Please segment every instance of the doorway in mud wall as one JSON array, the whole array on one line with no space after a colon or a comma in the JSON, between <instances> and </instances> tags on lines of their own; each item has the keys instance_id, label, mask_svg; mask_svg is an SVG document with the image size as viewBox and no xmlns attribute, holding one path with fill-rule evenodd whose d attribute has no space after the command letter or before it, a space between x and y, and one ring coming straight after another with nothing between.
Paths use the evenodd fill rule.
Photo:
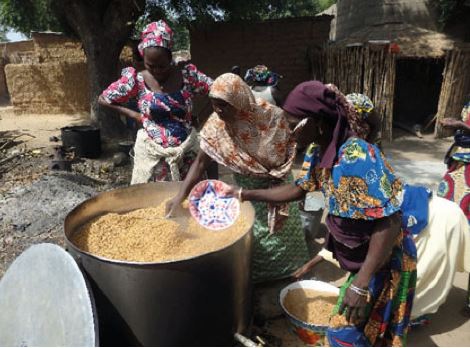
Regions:
<instances>
[{"instance_id":1,"label":"doorway in mud wall","mask_svg":"<svg viewBox=\"0 0 470 348\"><path fill-rule=\"evenodd\" d=\"M400 128L405 131L420 136L425 133L432 133L434 130L434 117L437 112L440 92L442 83L445 60L441 58L399 58L396 63L396 75L393 124L394 128Z\"/></svg>"}]
</instances>

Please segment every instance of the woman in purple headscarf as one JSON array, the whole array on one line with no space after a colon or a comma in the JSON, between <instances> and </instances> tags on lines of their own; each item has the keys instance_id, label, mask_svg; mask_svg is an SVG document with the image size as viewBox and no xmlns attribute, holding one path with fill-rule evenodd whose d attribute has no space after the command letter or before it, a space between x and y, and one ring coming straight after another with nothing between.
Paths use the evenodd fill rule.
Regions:
<instances>
[{"instance_id":1,"label":"woman in purple headscarf","mask_svg":"<svg viewBox=\"0 0 470 348\"><path fill-rule=\"evenodd\" d=\"M409 233L401 228L401 205L403 197L403 187L378 147L365 141L370 127L335 86L323 84L315 80L299 84L289 95L283 107L290 115L303 119L295 131L300 145L310 143L305 158L301 175L294 183L267 190L236 190L241 200L262 201L277 203L299 200L309 191L322 190L329 210L326 221L329 231L326 244L343 269L350 272L350 276L341 289L339 299L331 318L327 336L330 346L398 346L405 345L416 280L416 249L412 238Z\"/></svg>"}]
</instances>

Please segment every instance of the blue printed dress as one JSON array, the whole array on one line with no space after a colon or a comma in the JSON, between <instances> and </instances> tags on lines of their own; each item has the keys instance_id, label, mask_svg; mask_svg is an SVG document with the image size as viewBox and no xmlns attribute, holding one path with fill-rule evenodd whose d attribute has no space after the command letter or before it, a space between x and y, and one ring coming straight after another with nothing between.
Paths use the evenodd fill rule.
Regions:
<instances>
[{"instance_id":1,"label":"blue printed dress","mask_svg":"<svg viewBox=\"0 0 470 348\"><path fill-rule=\"evenodd\" d=\"M103 99L109 103L125 105L131 102L136 103L137 109L142 114L141 121L144 134L138 134L136 142L140 140L150 143L139 147L151 152L151 148L155 144L164 149L180 146L190 135L192 131L192 108L194 95L207 95L213 80L201 72L192 64L187 64L181 68L182 82L181 89L173 93L154 92L148 88L141 73L130 67L122 69L121 78L111 84L102 94ZM170 170L163 158L154 167L154 181L165 181L170 180ZM195 151L188 151L181 162L179 168L181 179L185 177L196 155ZM149 153L147 163L152 159Z\"/></svg>"},{"instance_id":2,"label":"blue printed dress","mask_svg":"<svg viewBox=\"0 0 470 348\"><path fill-rule=\"evenodd\" d=\"M374 220L393 215L400 211L403 197L403 186L382 154L378 147L358 138L350 138L340 148L335 165L330 169L319 167L320 159L320 148L313 144L307 150L300 176L295 183L305 191L322 190L329 210L329 215L335 218L342 218L346 221L357 221L357 226L368 226L372 228ZM416 281L416 249L410 233L403 229L396 240L389 262L373 276L369 284L370 301L367 306L367 321L359 325L348 325L343 315L339 315L338 310L344 299L346 290L358 273L352 270L348 279L341 289L339 298L330 320L330 327L327 332L327 338L330 346L405 346ZM340 249L344 263L349 266L347 258L354 259L365 244L367 253L368 244L372 231L352 228L348 233L332 235L333 230L329 227L333 255L338 258Z\"/></svg>"}]
</instances>

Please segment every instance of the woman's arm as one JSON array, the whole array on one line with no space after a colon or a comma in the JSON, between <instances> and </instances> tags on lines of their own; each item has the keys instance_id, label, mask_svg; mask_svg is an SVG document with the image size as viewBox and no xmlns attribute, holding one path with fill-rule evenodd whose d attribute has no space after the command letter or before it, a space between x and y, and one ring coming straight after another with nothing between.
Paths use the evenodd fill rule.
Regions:
<instances>
[{"instance_id":1,"label":"woman's arm","mask_svg":"<svg viewBox=\"0 0 470 348\"><path fill-rule=\"evenodd\" d=\"M378 220L370 240L368 252L364 262L354 281L354 285L361 288L366 288L373 276L389 259L396 240L400 232L401 223L401 219L398 213L391 216L384 218Z\"/></svg>"},{"instance_id":2,"label":"woman's arm","mask_svg":"<svg viewBox=\"0 0 470 348\"><path fill-rule=\"evenodd\" d=\"M167 203L166 208L166 215L171 216L174 211L184 200L188 195L193 186L200 180L203 174L210 164L212 159L203 151L199 150L195 160L192 164L188 173L185 179L181 185L181 187L177 195Z\"/></svg>"},{"instance_id":3,"label":"woman's arm","mask_svg":"<svg viewBox=\"0 0 470 348\"><path fill-rule=\"evenodd\" d=\"M127 117L134 119L137 121L141 121L141 117L140 113L123 106L115 104L111 104L106 101L102 95L100 95L98 99L98 103L101 105L109 108L119 112Z\"/></svg>"},{"instance_id":4,"label":"woman's arm","mask_svg":"<svg viewBox=\"0 0 470 348\"><path fill-rule=\"evenodd\" d=\"M305 196L306 192L299 187L293 184L287 184L277 187L268 189L252 190L243 190L241 193L241 199L248 201L259 201L277 204L295 201L302 199Z\"/></svg>"},{"instance_id":5,"label":"woman's arm","mask_svg":"<svg viewBox=\"0 0 470 348\"><path fill-rule=\"evenodd\" d=\"M466 131L466 132L470 132L470 126L461 120L454 119L450 118L445 118L439 121L442 126L447 128L460 129Z\"/></svg>"},{"instance_id":6,"label":"woman's arm","mask_svg":"<svg viewBox=\"0 0 470 348\"><path fill-rule=\"evenodd\" d=\"M370 282L375 273L383 267L385 263L389 261L393 247L400 232L401 222L400 214L396 214L377 220L375 227L369 242L369 248L365 260L351 285L361 289L367 289ZM353 323L364 319L364 313L367 302L367 297L359 295L349 287L346 291L345 298L339 311L341 315L347 307L346 319Z\"/></svg>"}]
</instances>

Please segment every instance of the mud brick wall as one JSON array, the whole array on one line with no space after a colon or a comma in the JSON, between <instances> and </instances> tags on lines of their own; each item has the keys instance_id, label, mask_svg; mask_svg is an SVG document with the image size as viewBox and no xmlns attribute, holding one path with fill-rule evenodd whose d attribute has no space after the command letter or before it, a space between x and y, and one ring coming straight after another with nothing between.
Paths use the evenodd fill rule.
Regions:
<instances>
[{"instance_id":1,"label":"mud brick wall","mask_svg":"<svg viewBox=\"0 0 470 348\"><path fill-rule=\"evenodd\" d=\"M9 63L21 63L25 61L31 62L34 58L34 46L31 40L26 41L10 42L6 42L0 43L0 103L6 102L9 98L6 80L5 71L5 66Z\"/></svg>"},{"instance_id":2,"label":"mud brick wall","mask_svg":"<svg viewBox=\"0 0 470 348\"><path fill-rule=\"evenodd\" d=\"M89 111L89 98L87 72L87 67L85 62L52 62L50 63L28 64L9 64L5 67L8 89L10 93L10 99L15 111L19 113L46 113L50 114L59 113L66 113L85 112Z\"/></svg>"},{"instance_id":3,"label":"mud brick wall","mask_svg":"<svg viewBox=\"0 0 470 348\"><path fill-rule=\"evenodd\" d=\"M4 42L0 43L0 56L8 62L13 63L21 63L18 61L14 58L28 56L32 57L34 54L34 45L32 40L24 40L26 41L8 42Z\"/></svg>"},{"instance_id":4,"label":"mud brick wall","mask_svg":"<svg viewBox=\"0 0 470 348\"><path fill-rule=\"evenodd\" d=\"M32 38L34 45L35 55L40 63L56 61L84 61L86 58L85 54L81 46L81 42L70 38L58 33L44 33L32 32Z\"/></svg>"},{"instance_id":5,"label":"mud brick wall","mask_svg":"<svg viewBox=\"0 0 470 348\"><path fill-rule=\"evenodd\" d=\"M9 99L16 113L64 113L89 111L89 93L86 57L81 42L58 33L52 33L32 32L32 40L0 44L0 70L0 103ZM131 43L123 48L121 55L121 63L122 67L130 65L132 61L132 52Z\"/></svg>"},{"instance_id":6,"label":"mud brick wall","mask_svg":"<svg viewBox=\"0 0 470 348\"><path fill-rule=\"evenodd\" d=\"M266 65L272 70L284 76L279 85L282 93L287 94L296 84L312 78L311 63L309 52L312 48L320 49L329 40L330 23L332 16L323 16L285 19L254 23L247 22L231 23L217 23L208 27L194 28L190 29L191 51L191 60L202 71L214 78L225 72L229 72L232 66L237 65L241 67L243 75L248 68L261 64Z\"/></svg>"},{"instance_id":7,"label":"mud brick wall","mask_svg":"<svg viewBox=\"0 0 470 348\"><path fill-rule=\"evenodd\" d=\"M86 61L86 57L80 41L70 38L59 33L54 33L32 32L32 38L34 45L34 53L40 63L46 62L69 61L73 62ZM120 57L122 61L128 62L132 61L132 49L130 44L124 47Z\"/></svg>"}]
</instances>

